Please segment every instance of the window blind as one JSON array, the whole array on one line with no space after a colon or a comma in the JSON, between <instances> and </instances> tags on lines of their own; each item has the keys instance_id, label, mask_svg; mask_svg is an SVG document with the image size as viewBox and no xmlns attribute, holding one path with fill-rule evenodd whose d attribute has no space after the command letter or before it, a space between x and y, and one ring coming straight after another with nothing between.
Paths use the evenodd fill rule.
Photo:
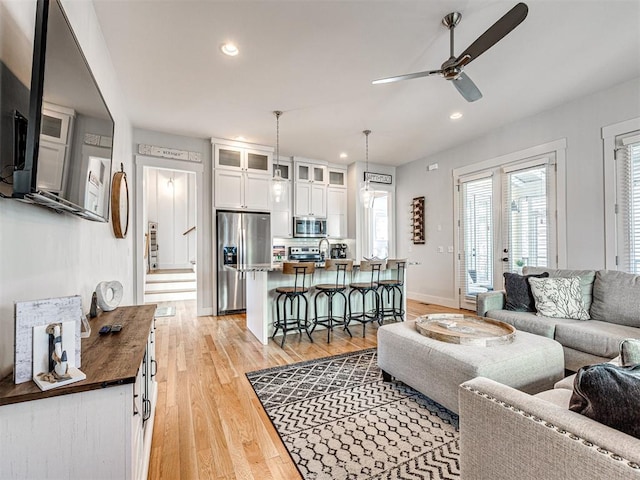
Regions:
<instances>
[{"instance_id":1,"label":"window blind","mask_svg":"<svg viewBox=\"0 0 640 480\"><path fill-rule=\"evenodd\" d=\"M617 162L616 183L616 198L617 250L617 262L619 270L640 274L640 132L633 133L618 137L616 141L616 158Z\"/></svg>"},{"instance_id":2,"label":"window blind","mask_svg":"<svg viewBox=\"0 0 640 480\"><path fill-rule=\"evenodd\" d=\"M492 215L493 193L493 180L491 174L486 174L482 177L473 177L460 180L461 195L460 208L460 230L462 242L462 250L460 260L459 284L461 289L461 294L466 297L474 297L480 292L484 292L493 288L493 220Z\"/></svg>"}]
</instances>

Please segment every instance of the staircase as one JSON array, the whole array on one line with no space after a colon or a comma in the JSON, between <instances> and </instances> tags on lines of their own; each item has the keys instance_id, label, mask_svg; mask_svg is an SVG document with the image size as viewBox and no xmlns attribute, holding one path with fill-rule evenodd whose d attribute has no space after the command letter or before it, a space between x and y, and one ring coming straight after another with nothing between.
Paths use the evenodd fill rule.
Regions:
<instances>
[{"instance_id":1,"label":"staircase","mask_svg":"<svg viewBox=\"0 0 640 480\"><path fill-rule=\"evenodd\" d=\"M191 300L196 299L196 273L191 269L161 269L147 273L145 287L144 303L156 303L166 301Z\"/></svg>"}]
</instances>

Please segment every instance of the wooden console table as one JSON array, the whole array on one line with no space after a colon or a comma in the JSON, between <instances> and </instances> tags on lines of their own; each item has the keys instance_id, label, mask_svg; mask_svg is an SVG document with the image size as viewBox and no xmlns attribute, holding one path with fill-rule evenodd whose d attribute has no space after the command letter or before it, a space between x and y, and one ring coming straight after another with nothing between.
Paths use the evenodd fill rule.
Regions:
<instances>
[{"instance_id":1,"label":"wooden console table","mask_svg":"<svg viewBox=\"0 0 640 480\"><path fill-rule=\"evenodd\" d=\"M82 364L80 368L86 375L86 380L43 392L32 382L15 385L11 375L0 381L0 476L11 478L110 478L135 479L147 477L157 391L156 375L154 314L157 305L120 307L111 312L105 312L91 322L92 332L89 338L82 339ZM100 335L98 331L104 324L123 324L122 332Z\"/></svg>"}]
</instances>

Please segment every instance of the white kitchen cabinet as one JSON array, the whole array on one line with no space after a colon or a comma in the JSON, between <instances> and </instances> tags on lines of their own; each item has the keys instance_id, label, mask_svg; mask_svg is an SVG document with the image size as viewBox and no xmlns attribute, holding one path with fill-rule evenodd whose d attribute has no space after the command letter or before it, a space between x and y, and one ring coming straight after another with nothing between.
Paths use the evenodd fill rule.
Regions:
<instances>
[{"instance_id":1,"label":"white kitchen cabinet","mask_svg":"<svg viewBox=\"0 0 640 480\"><path fill-rule=\"evenodd\" d=\"M271 193L270 189L271 179L270 175L257 174L238 171L221 169L214 172L214 202L216 208L240 209L262 211L269 211L271 204Z\"/></svg>"},{"instance_id":2,"label":"white kitchen cabinet","mask_svg":"<svg viewBox=\"0 0 640 480\"><path fill-rule=\"evenodd\" d=\"M299 217L317 217L326 218L327 210L327 185L328 179L326 162L303 159L299 157L294 157L294 169L295 173L294 194L294 216Z\"/></svg>"},{"instance_id":3,"label":"white kitchen cabinet","mask_svg":"<svg viewBox=\"0 0 640 480\"><path fill-rule=\"evenodd\" d=\"M11 376L0 381L0 478L75 479L100 478L147 479L157 394L154 315L156 305L118 307L114 312L104 312L92 322L92 335L82 340L82 362L80 369L88 376L83 382L41 392L35 384L14 386ZM97 334L101 326L116 323L124 324L121 332L104 336Z\"/></svg>"},{"instance_id":4,"label":"white kitchen cabinet","mask_svg":"<svg viewBox=\"0 0 640 480\"><path fill-rule=\"evenodd\" d=\"M238 170L269 175L271 171L272 161L272 152L269 150L263 150L256 148L242 147L237 141L235 145L227 145L218 143L214 144L214 160L216 169L225 169Z\"/></svg>"},{"instance_id":5,"label":"white kitchen cabinet","mask_svg":"<svg viewBox=\"0 0 640 480\"><path fill-rule=\"evenodd\" d=\"M286 191L281 202L272 202L271 223L272 236L278 238L291 238L293 235L292 212L292 182L291 178L292 172L292 164L291 160L280 158L278 162L274 160L273 165L273 170L274 174L277 167L280 169L282 178L286 181Z\"/></svg>"},{"instance_id":6,"label":"white kitchen cabinet","mask_svg":"<svg viewBox=\"0 0 640 480\"><path fill-rule=\"evenodd\" d=\"M319 185L311 183L302 183L296 182L295 186L294 211L294 216L299 217L313 217L326 218L327 210L327 189L326 185Z\"/></svg>"},{"instance_id":7,"label":"white kitchen cabinet","mask_svg":"<svg viewBox=\"0 0 640 480\"><path fill-rule=\"evenodd\" d=\"M327 234L329 238L334 238L341 239L347 237L347 192L346 188L330 186L327 190Z\"/></svg>"},{"instance_id":8,"label":"white kitchen cabinet","mask_svg":"<svg viewBox=\"0 0 640 480\"><path fill-rule=\"evenodd\" d=\"M295 162L296 182L307 182L326 185L328 182L327 171L327 167L326 163L314 163L311 161L300 161L296 160Z\"/></svg>"},{"instance_id":9,"label":"white kitchen cabinet","mask_svg":"<svg viewBox=\"0 0 640 480\"><path fill-rule=\"evenodd\" d=\"M334 166L330 165L328 168L328 182L329 188L333 187L338 188L347 188L347 168L340 166Z\"/></svg>"},{"instance_id":10,"label":"white kitchen cabinet","mask_svg":"<svg viewBox=\"0 0 640 480\"><path fill-rule=\"evenodd\" d=\"M214 159L214 204L217 209L226 209L264 211L269 211L271 207L272 149L268 147L258 147L236 142L224 143L217 139L212 139Z\"/></svg>"}]
</instances>

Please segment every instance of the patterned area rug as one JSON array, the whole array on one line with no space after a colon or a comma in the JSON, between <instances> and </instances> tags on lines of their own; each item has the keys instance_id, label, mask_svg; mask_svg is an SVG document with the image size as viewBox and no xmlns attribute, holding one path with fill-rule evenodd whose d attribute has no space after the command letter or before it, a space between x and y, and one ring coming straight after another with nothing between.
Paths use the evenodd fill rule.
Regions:
<instances>
[{"instance_id":1,"label":"patterned area rug","mask_svg":"<svg viewBox=\"0 0 640 480\"><path fill-rule=\"evenodd\" d=\"M459 479L458 416L401 382L384 382L377 364L376 349L341 355L248 373L247 377L303 477L309 479Z\"/></svg>"}]
</instances>

